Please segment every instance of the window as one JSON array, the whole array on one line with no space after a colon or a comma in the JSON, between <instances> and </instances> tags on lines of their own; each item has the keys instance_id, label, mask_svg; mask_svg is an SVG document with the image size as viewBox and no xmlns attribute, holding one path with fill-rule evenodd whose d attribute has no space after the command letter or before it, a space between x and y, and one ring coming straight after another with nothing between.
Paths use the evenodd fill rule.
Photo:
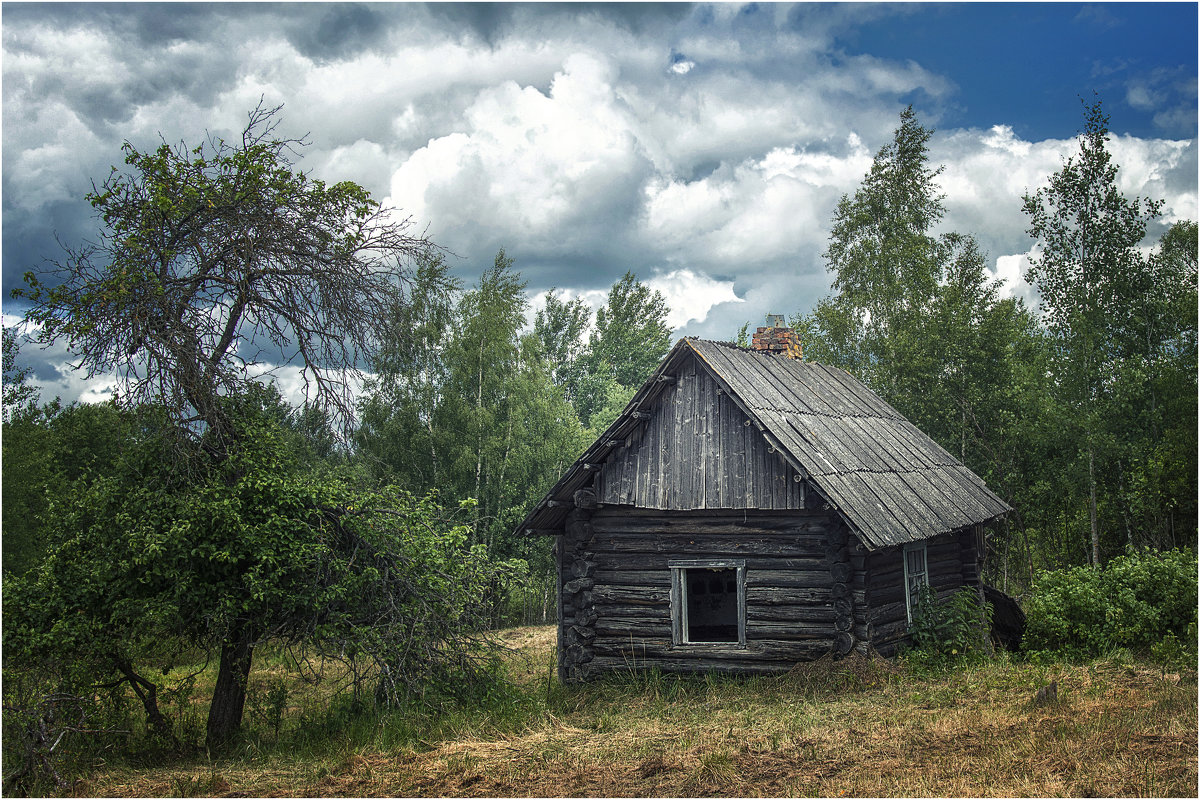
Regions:
<instances>
[{"instance_id":1,"label":"window","mask_svg":"<svg viewBox=\"0 0 1200 800\"><path fill-rule=\"evenodd\" d=\"M745 560L708 560L669 561L672 574L671 607L673 638L674 644L724 644L745 645L746 602L745 597Z\"/></svg>"},{"instance_id":2,"label":"window","mask_svg":"<svg viewBox=\"0 0 1200 800\"><path fill-rule=\"evenodd\" d=\"M921 586L929 586L927 562L927 555L925 542L905 545L903 553L904 561L905 591L908 621L911 625Z\"/></svg>"}]
</instances>

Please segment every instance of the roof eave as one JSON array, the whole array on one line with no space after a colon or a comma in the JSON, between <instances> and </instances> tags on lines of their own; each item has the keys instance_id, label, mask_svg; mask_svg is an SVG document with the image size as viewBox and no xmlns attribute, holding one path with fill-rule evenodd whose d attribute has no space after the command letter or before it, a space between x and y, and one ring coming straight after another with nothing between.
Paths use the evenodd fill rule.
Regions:
<instances>
[{"instance_id":1,"label":"roof eave","mask_svg":"<svg viewBox=\"0 0 1200 800\"><path fill-rule=\"evenodd\" d=\"M621 413L566 471L560 479L534 507L514 530L517 535L533 535L535 531L552 531L561 526L535 527L533 523L544 511L548 510L550 501L563 501L566 497L568 488L581 471L587 471L587 465L598 465L604 461L616 444L631 432L642 420L634 415L641 412L642 405L654 399L670 381L672 370L687 352L695 352L689 345L689 339L685 338L679 341L664 358L654 372L638 390Z\"/></svg>"}]
</instances>

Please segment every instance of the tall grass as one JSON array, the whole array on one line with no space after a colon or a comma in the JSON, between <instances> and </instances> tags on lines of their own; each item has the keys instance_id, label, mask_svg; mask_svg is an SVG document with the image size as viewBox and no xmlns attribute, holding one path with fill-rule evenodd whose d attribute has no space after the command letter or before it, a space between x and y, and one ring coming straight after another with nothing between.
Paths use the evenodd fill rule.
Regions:
<instances>
[{"instance_id":1,"label":"tall grass","mask_svg":"<svg viewBox=\"0 0 1200 800\"><path fill-rule=\"evenodd\" d=\"M635 669L584 684L563 686L554 675L553 627L505 632L512 647L505 681L459 704L379 707L364 698L331 697L323 685L308 685L287 671L281 659L264 658L251 678L261 695L259 712L248 714L242 748L235 757L210 761L199 751L154 759L116 751L84 766L75 794L134 795L300 794L305 795L710 795L1005 795L1142 794L1196 796L1196 671L1171 672L1136 659L1101 659L1084 664L1015 662L1006 658L948 666L861 659L815 661L775 676L680 675ZM192 695L175 713L181 727L202 704L210 677L201 674ZM1035 692L1053 680L1059 689L1057 702L1040 707L1032 702Z\"/></svg>"}]
</instances>

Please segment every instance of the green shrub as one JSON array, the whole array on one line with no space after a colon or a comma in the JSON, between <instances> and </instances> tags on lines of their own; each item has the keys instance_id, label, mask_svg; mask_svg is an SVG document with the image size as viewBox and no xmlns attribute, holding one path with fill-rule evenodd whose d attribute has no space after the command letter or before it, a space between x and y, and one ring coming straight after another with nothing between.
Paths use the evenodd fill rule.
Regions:
<instances>
[{"instance_id":1,"label":"green shrub","mask_svg":"<svg viewBox=\"0 0 1200 800\"><path fill-rule=\"evenodd\" d=\"M1101 568L1083 567L1040 573L1025 604L1027 624L1023 642L1026 651L1075 657L1099 656L1123 648L1137 653L1174 652L1173 648L1164 644L1169 636L1194 655L1196 646L1195 628L1197 617L1197 562L1195 553L1187 550L1155 551L1147 549L1114 559Z\"/></svg>"},{"instance_id":2,"label":"green shrub","mask_svg":"<svg viewBox=\"0 0 1200 800\"><path fill-rule=\"evenodd\" d=\"M922 586L919 592L910 629L913 646L908 657L927 662L944 662L977 655L985 651L986 623L990 619L991 607L982 608L978 593L975 589L964 587L940 602L930 586Z\"/></svg>"}]
</instances>

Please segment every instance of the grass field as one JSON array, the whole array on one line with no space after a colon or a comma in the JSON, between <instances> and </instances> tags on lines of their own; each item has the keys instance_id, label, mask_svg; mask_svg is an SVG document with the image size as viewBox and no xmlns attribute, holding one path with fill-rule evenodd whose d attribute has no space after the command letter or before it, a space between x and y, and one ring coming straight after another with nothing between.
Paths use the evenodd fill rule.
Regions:
<instances>
[{"instance_id":1,"label":"grass field","mask_svg":"<svg viewBox=\"0 0 1200 800\"><path fill-rule=\"evenodd\" d=\"M1142 663L1110 660L1081 665L1030 665L999 661L949 672L921 673L890 662L853 660L802 665L785 676L736 679L635 674L567 688L552 679L554 629L514 628L501 634L514 649L511 666L521 689L476 708L446 713L433 719L367 714L322 722L312 707L287 706L279 733L254 736L237 757L209 762L202 754L144 768L128 763L99 765L73 787L75 795L146 796L1178 796L1197 796L1197 688L1195 672L1169 673ZM1056 680L1058 701L1042 705L1032 702L1038 688Z\"/></svg>"}]
</instances>

